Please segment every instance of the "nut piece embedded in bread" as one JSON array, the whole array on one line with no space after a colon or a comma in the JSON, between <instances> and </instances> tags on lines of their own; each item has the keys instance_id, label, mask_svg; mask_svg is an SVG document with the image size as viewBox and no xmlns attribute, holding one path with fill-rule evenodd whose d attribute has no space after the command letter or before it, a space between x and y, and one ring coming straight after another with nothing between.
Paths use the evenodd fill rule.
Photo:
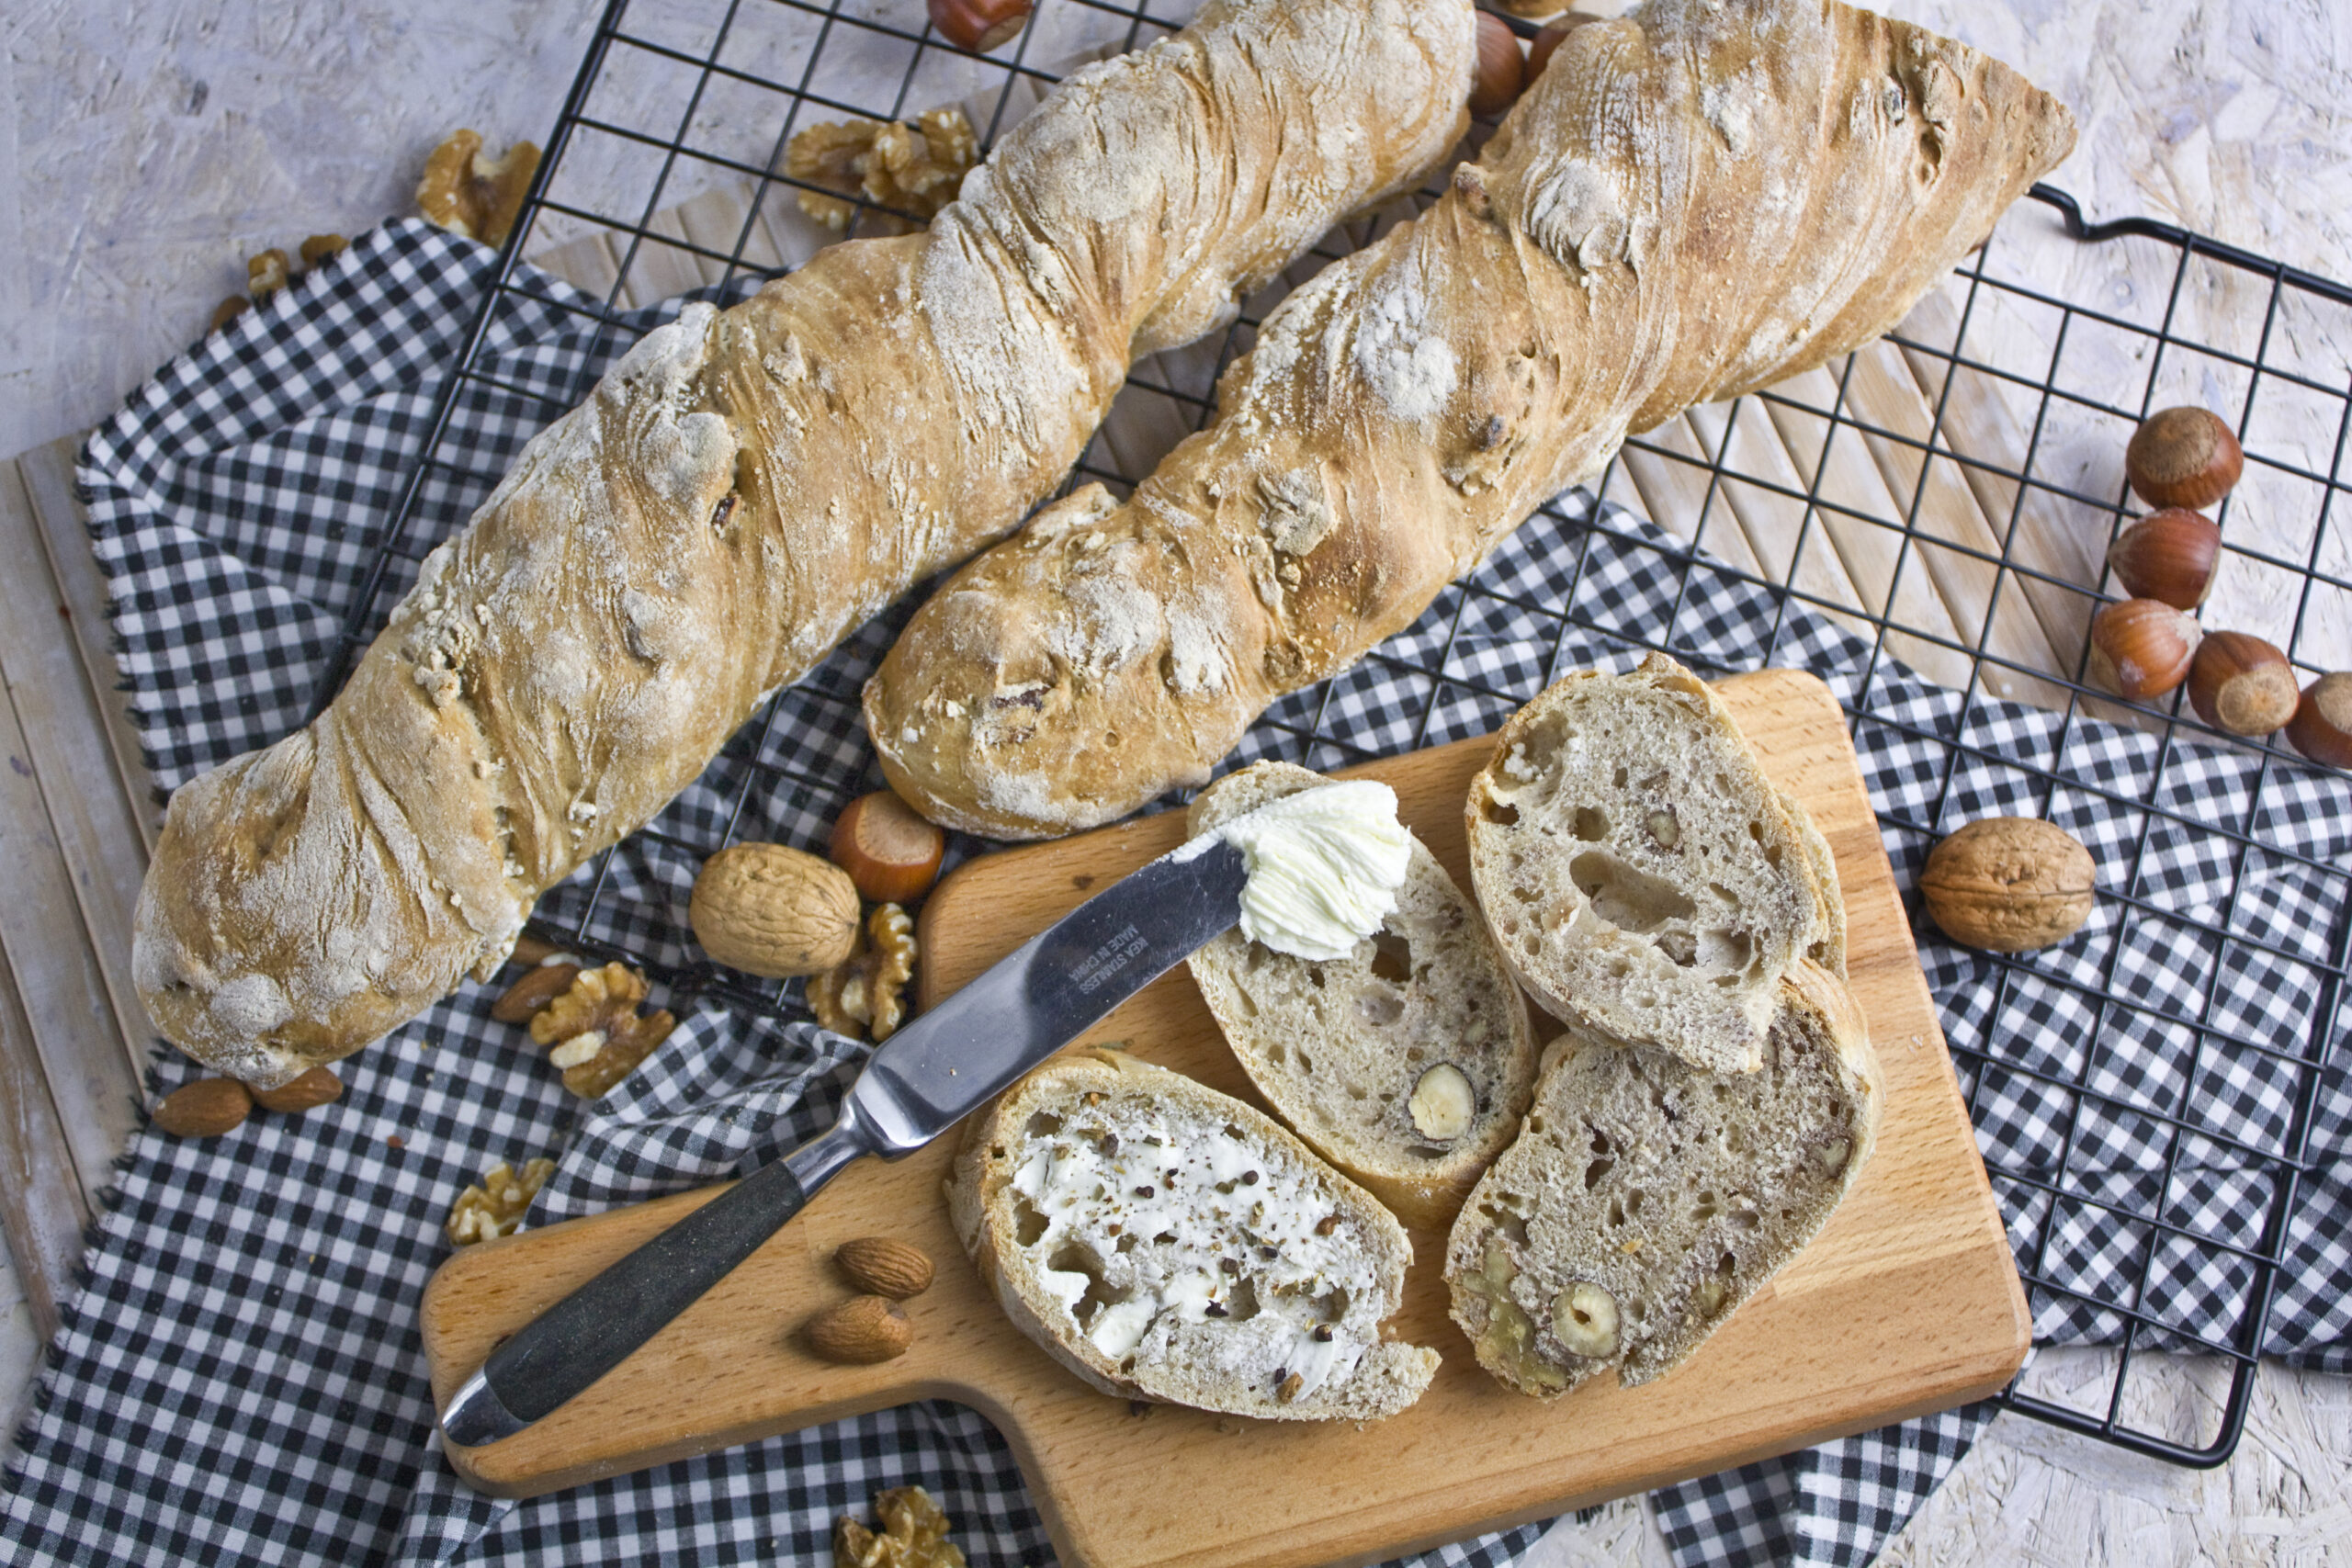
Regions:
<instances>
[{"instance_id":1,"label":"nut piece embedded in bread","mask_svg":"<svg viewBox=\"0 0 2352 1568\"><path fill-rule=\"evenodd\" d=\"M1761 1070L1735 1077L1695 1068L1660 1051L1569 1037L1557 1045L1520 1136L1476 1189L1452 1232L1446 1267L1454 1318L1472 1341L1481 1365L1505 1384L1541 1398L1557 1396L1613 1365L1627 1386L1670 1372L1816 1234L1856 1179L1873 1145L1883 1090L1861 1015L1843 986L1822 967L1804 962L1783 983Z\"/></svg>"},{"instance_id":2,"label":"nut piece embedded in bread","mask_svg":"<svg viewBox=\"0 0 2352 1568\"><path fill-rule=\"evenodd\" d=\"M1398 1308L1412 1247L1394 1217L1262 1113L1192 1080L1114 1052L1092 1052L1053 1062L1005 1094L973 1130L946 1186L955 1227L1017 1327L1093 1387L1105 1393L1273 1419L1380 1419L1417 1401L1440 1361L1435 1350L1382 1339L1381 1323Z\"/></svg>"},{"instance_id":3,"label":"nut piece embedded in bread","mask_svg":"<svg viewBox=\"0 0 2352 1568\"><path fill-rule=\"evenodd\" d=\"M1189 968L1235 1055L1277 1115L1315 1149L1409 1224L1443 1224L1513 1134L1535 1079L1537 1056L1527 1010L1479 914L1424 844L1413 838L1406 880L1381 928L1341 958L1312 961L1279 953L1232 930L1193 953ZM1323 776L1295 765L1269 761L1243 769L1210 785L1190 808L1189 829L1204 833L1269 801L1325 784Z\"/></svg>"},{"instance_id":4,"label":"nut piece embedded in bread","mask_svg":"<svg viewBox=\"0 0 2352 1568\"><path fill-rule=\"evenodd\" d=\"M1843 961L1842 922L1826 912L1839 898L1833 864L1796 804L1770 782L1723 702L1679 662L1655 654L1627 676L1589 671L1568 676L1532 700L1498 733L1493 760L1472 780L1466 816L1475 892L1508 962L1544 1007L1571 1025L1623 1043L1656 1044L1715 1071L1755 1071L1785 974L1809 954Z\"/></svg>"}]
</instances>

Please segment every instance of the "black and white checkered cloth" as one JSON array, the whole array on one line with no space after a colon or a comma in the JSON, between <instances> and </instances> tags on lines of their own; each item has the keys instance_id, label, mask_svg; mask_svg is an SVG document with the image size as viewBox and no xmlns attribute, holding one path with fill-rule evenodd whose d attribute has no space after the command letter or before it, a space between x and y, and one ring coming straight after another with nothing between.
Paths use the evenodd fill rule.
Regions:
<instances>
[{"instance_id":1,"label":"black and white checkered cloth","mask_svg":"<svg viewBox=\"0 0 2352 1568\"><path fill-rule=\"evenodd\" d=\"M578 1215L738 1171L820 1127L843 1089L856 1048L812 1027L684 998L673 1041L610 1097L578 1110L517 1030L487 1020L488 989L471 987L345 1065L345 1099L303 1118L260 1116L215 1141L135 1140L6 1472L0 1532L10 1562L503 1563L825 1562L831 1522L885 1486L920 1482L941 1498L975 1564L1046 1563L1051 1551L1004 1441L971 1410L915 1404L515 1505L460 1486L438 1454L415 1322L452 1195L494 1160L560 1156L534 1220ZM2158 1314L2183 1344L2227 1337L2243 1316L2265 1225L2284 1224L2292 1263L2278 1282L2267 1350L2335 1371L2352 1366L2352 1193L2346 1190L2352 1121L2343 1025L2307 1127L2297 1121L2324 967L2340 961L2352 804L2340 776L2275 766L2262 778L2256 851L2195 826L2244 816L2256 766L2247 755L1959 696L1919 681L1830 623L1713 568L1641 519L1573 496L1537 518L1378 656L1267 716L1242 750L1321 766L1487 731L1556 672L1658 640L1716 670L1796 663L1822 674L1849 706L1872 795L1883 810L1932 826L2045 805L2035 777L1986 758L2053 764L2070 780L2046 809L2109 863L2146 842L2140 882L2073 941L2019 970L1936 944L1922 953L1951 1036L1990 1055L1976 1098L1980 1138L2022 1258L2080 1293L2035 1292L2044 1339L2114 1340L2118 1301ZM423 439L441 367L455 360L492 268L489 253L415 223L390 224L171 364L89 443L82 476L142 738L166 786L300 724ZM688 963L684 907L698 854L721 841L745 770L775 763L792 784L754 794L735 835L815 844L837 807L874 781L854 698L897 623L870 626L752 725L657 824L674 849L631 840L592 899L584 876L551 894L542 911L663 966ZM1678 1562L1864 1563L1915 1511L1989 1418L1975 1406L1665 1490L1657 1509ZM420 525L374 608L381 614L426 546L463 520L548 411L493 382L575 400L625 340L551 305L503 316L454 417L465 467L429 470ZM1416 1564L1503 1565L1532 1544L1533 1528L1422 1555ZM1927 840L1890 827L1887 848L1907 887ZM2093 998L2116 987L2146 995L2163 1012L2103 1013ZM2185 1107L2196 1122L2178 1141L2143 1111ZM166 1053L156 1073L175 1083L195 1070ZM1945 785L1951 739L1975 743ZM556 279L532 279L548 300L577 299ZM2204 1022L2201 1050L2165 1013Z\"/></svg>"}]
</instances>

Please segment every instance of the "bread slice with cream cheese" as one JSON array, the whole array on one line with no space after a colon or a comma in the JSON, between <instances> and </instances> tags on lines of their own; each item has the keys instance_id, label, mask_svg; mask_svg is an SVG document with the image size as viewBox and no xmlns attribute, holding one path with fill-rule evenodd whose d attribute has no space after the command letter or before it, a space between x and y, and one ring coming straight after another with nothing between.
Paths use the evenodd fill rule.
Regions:
<instances>
[{"instance_id":1,"label":"bread slice with cream cheese","mask_svg":"<svg viewBox=\"0 0 2352 1568\"><path fill-rule=\"evenodd\" d=\"M1076 1053L1049 1064L1008 1091L974 1127L945 1186L956 1229L1014 1325L1055 1358L1102 1393L1259 1417L1293 1420L1378 1419L1415 1403L1440 1362L1435 1350L1382 1339L1381 1323L1398 1308L1413 1248L1395 1217L1261 1112L1194 1081L1114 1051Z\"/></svg>"},{"instance_id":2,"label":"bread slice with cream cheese","mask_svg":"<svg viewBox=\"0 0 2352 1568\"><path fill-rule=\"evenodd\" d=\"M1860 1009L1836 976L1808 960L1785 978L1758 1072L1728 1075L1693 1067L1668 1052L1568 1035L1555 1043L1519 1137L1472 1192L1450 1236L1446 1266L1453 1317L1472 1341L1480 1364L1508 1387L1551 1398L1612 1367L1628 1386L1662 1376L1680 1364L1819 1231L1860 1174L1874 1144L1883 1090Z\"/></svg>"},{"instance_id":3,"label":"bread slice with cream cheese","mask_svg":"<svg viewBox=\"0 0 2352 1568\"><path fill-rule=\"evenodd\" d=\"M1533 1086L1538 1058L1527 1010L1485 923L1431 852L1416 837L1395 910L1346 956L1315 961L1275 951L1235 929L1204 945L1190 959L1190 970L1233 1052L1276 1114L1314 1148L1409 1224L1448 1223L1478 1177L1510 1141ZM1266 803L1329 783L1313 771L1283 762L1261 762L1221 778L1193 801L1187 824L1193 834L1207 832Z\"/></svg>"}]
</instances>

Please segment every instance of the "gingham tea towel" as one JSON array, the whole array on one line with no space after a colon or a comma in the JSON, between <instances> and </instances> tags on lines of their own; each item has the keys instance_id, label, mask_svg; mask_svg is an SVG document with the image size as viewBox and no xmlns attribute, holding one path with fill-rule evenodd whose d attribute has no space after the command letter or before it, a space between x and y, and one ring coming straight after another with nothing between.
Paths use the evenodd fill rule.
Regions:
<instances>
[{"instance_id":1,"label":"gingham tea towel","mask_svg":"<svg viewBox=\"0 0 2352 1568\"><path fill-rule=\"evenodd\" d=\"M1051 1551L1002 1439L968 1409L920 1404L513 1505L459 1485L438 1454L414 1323L451 1196L493 1160L561 1156L533 1222L582 1214L741 1170L823 1125L854 1066L855 1047L803 1021L774 1021L685 996L673 1039L612 1096L580 1108L474 986L344 1065L345 1100L303 1118L258 1117L216 1141L135 1140L6 1472L0 1530L10 1562L335 1563L825 1562L832 1521L890 1484L922 1483L942 1500L975 1564L1047 1563ZM2192 829L2196 804L2253 787L2242 759L2075 721L2067 759L2094 772L2050 812L2099 851L2143 833L2152 840L2146 889L2023 977L1944 946L1923 951L1947 1026L2002 1066L1979 1094L1980 1139L2019 1243L2092 1300L2143 1300L2188 1339L2222 1330L2249 1286L2225 1243L2267 1223L2255 1156L2307 1131L2307 1159L2269 1349L2340 1369L2352 1279L2342 1166L2352 1114L2340 1048L2306 1130L2293 1110L2320 982L2347 914L2330 877L2352 823L2340 780L2273 769L2261 807L2277 860L2243 867ZM385 226L169 366L89 443L83 476L142 739L165 786L298 726L363 584L492 259L471 243L408 221ZM1995 761L2056 744L2052 715L1961 699L1881 661L1858 638L1701 558L1639 518L1571 496L1536 519L1377 657L1269 714L1241 751L1323 766L1486 731L1556 671L1659 641L1711 669L1804 664L1862 713L1856 738L1881 807L1934 821L1950 746L1966 749L1939 809L1949 822L2034 801L2032 780ZM1889 1428L1659 1493L1659 1515L1678 1562L1867 1562L1982 1430L1974 1408ZM903 615L868 626L752 726L656 824L665 843L715 846L746 766L775 762L795 782L754 798L737 835L814 845L841 804L876 781L854 697ZM417 539L402 542L379 614L431 542L462 521L551 408L504 388L571 401L661 309L600 332L560 280L528 276L528 300L503 314L452 419L463 467L429 470ZM584 877L550 893L543 913L665 965L688 962L684 909L697 855L638 839L618 850L593 897ZM2079 964L2112 964L2227 1023L2227 1045L2188 1056L2162 1026L2087 1032ZM2182 960L2160 917L2220 900L2247 940ZM2036 1297L2043 1337L2092 1341L2119 1330L2082 1299ZM2215 1125L2176 1150L2137 1107L2188 1090ZM1535 1529L1460 1544L1412 1562L1500 1568L1534 1540ZM2115 1206L2070 1205L2044 1233L2045 1190L2062 1163ZM2086 1071L2101 1096L2063 1103L2054 1069ZM1925 845L1891 829L1889 852L1907 886ZM2164 818L2127 806L2159 764ZM168 1084L197 1075L167 1052L156 1070Z\"/></svg>"}]
</instances>

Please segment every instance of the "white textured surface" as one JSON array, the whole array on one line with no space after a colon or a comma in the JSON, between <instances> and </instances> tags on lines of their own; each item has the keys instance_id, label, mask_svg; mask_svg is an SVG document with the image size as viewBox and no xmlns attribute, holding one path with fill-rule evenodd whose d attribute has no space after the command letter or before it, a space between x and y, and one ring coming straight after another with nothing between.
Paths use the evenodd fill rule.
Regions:
<instances>
[{"instance_id":1,"label":"white textured surface","mask_svg":"<svg viewBox=\"0 0 2352 1568\"><path fill-rule=\"evenodd\" d=\"M304 8L255 0L10 0L0 19L0 453L90 426L161 362L197 338L220 299L243 288L245 255L319 231L352 232L406 209L425 152L452 128L473 125L493 147L547 134L595 21L594 0L365 0ZM2069 101L2082 121L2083 146L2055 177L2095 218L2146 211L2332 276L2352 271L2351 6L2343 0L1898 0L1889 8L1988 48ZM2195 1473L2131 1460L2101 1445L2016 1419L2000 1421L1885 1560L1905 1564L2019 1562L2156 1568L2172 1563L2316 1563L2345 1560L2352 1531L2352 1382L2266 1368L2241 1454L2226 1470ZM1530 1568L1665 1562L1638 1500L1554 1531L1529 1559ZM574 200L628 206L643 187L643 168L615 153L588 152L566 164ZM16 1406L37 1354L13 1279L0 1275L0 1388ZM2209 1374L2174 1369L2140 1396L2192 1410L2218 1385ZM713 103L697 127L756 152L773 130ZM2093 1354L2044 1354L2037 1378L2096 1380ZM924 102L950 101L969 89L951 58L918 91ZM647 26L691 30L692 0L652 0ZM920 18L915 0L872 0L910 26ZM699 188L691 175L664 194L681 200ZM755 28L785 13L754 6Z\"/></svg>"}]
</instances>

